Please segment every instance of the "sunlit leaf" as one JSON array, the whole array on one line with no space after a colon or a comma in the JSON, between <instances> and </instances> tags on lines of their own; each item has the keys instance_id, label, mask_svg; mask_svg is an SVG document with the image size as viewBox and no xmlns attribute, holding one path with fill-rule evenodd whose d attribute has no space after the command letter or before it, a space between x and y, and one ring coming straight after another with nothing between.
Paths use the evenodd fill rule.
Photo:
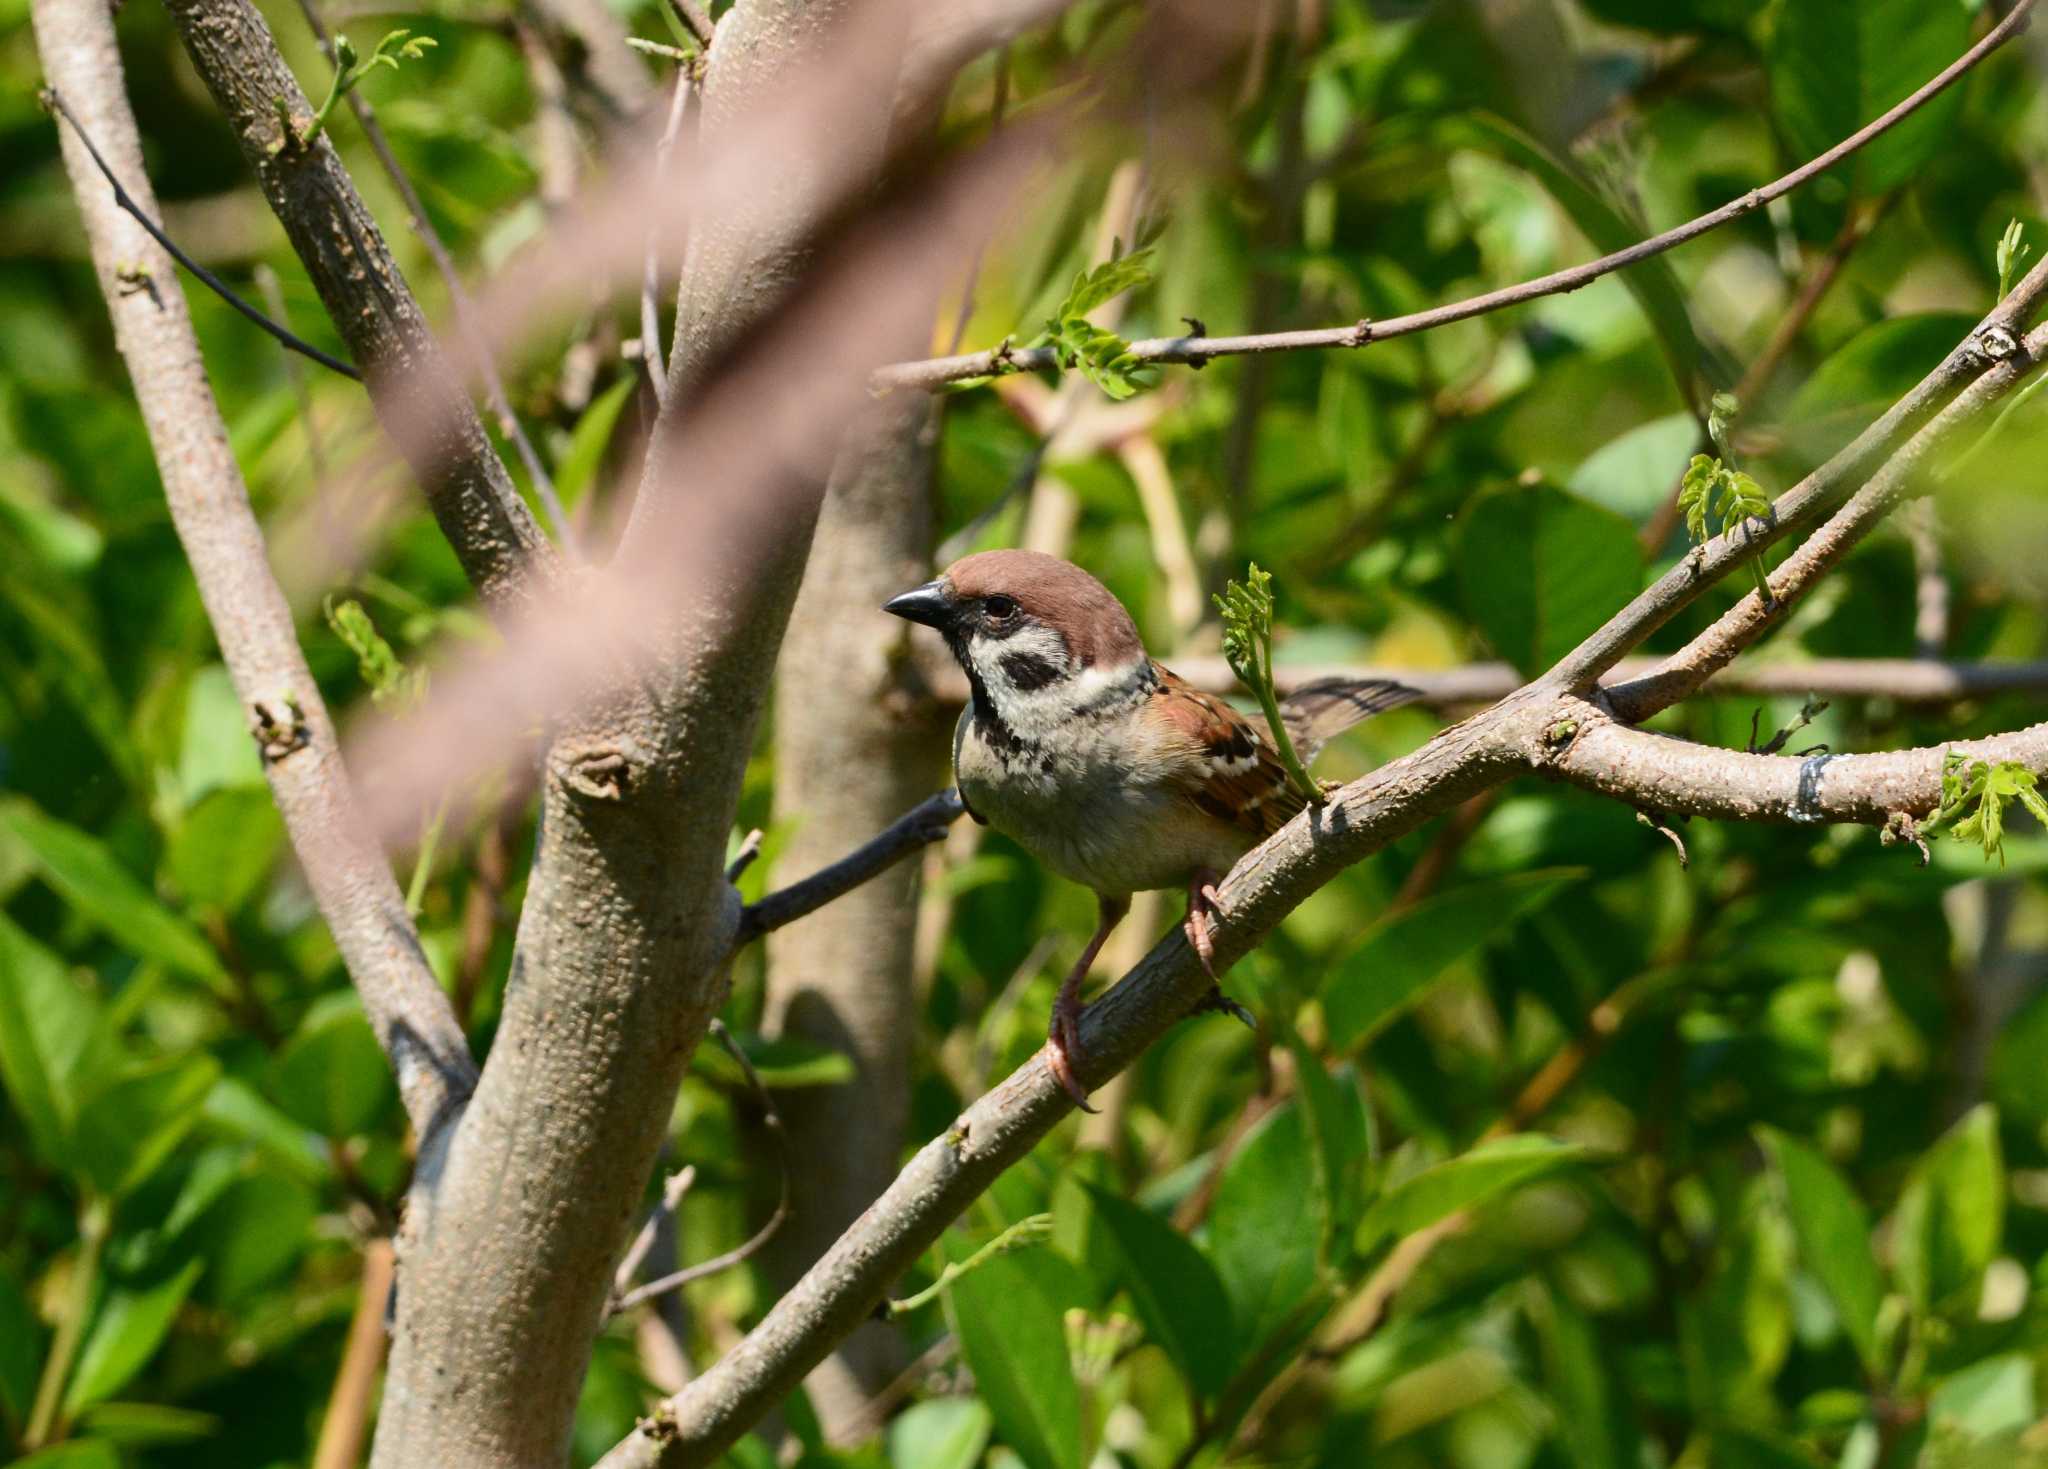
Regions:
<instances>
[{"instance_id":1,"label":"sunlit leaf","mask_svg":"<svg viewBox=\"0 0 2048 1469\"><path fill-rule=\"evenodd\" d=\"M1841 1175L1821 1155L1806 1144L1776 1129L1761 1126L1756 1133L1776 1171L1804 1266L1824 1287L1846 1334L1867 1367L1878 1371L1877 1319L1884 1288L1871 1247L1869 1217Z\"/></svg>"},{"instance_id":2,"label":"sunlit leaf","mask_svg":"<svg viewBox=\"0 0 2048 1469\"><path fill-rule=\"evenodd\" d=\"M1586 875L1583 869L1544 869L1463 885L1379 919L1324 986L1322 1002L1332 1050L1351 1052L1418 1001L1458 961L1475 952Z\"/></svg>"},{"instance_id":3,"label":"sunlit leaf","mask_svg":"<svg viewBox=\"0 0 2048 1469\"><path fill-rule=\"evenodd\" d=\"M1164 1220L1104 1189L1088 1189L1093 1206L1122 1258L1122 1281L1150 1337L1160 1345L1200 1393L1215 1394L1226 1382L1237 1355L1238 1342L1231 1328L1230 1305L1214 1267L1188 1239Z\"/></svg>"},{"instance_id":4,"label":"sunlit leaf","mask_svg":"<svg viewBox=\"0 0 2048 1469\"><path fill-rule=\"evenodd\" d=\"M1358 1248L1369 1250L1388 1238L1399 1239L1434 1224L1456 1212L1478 1206L1502 1194L1582 1161L1587 1156L1584 1148L1543 1136L1517 1135L1483 1143L1468 1152L1425 1169L1380 1195L1368 1209L1358 1231Z\"/></svg>"},{"instance_id":5,"label":"sunlit leaf","mask_svg":"<svg viewBox=\"0 0 2048 1469\"><path fill-rule=\"evenodd\" d=\"M1029 1255L999 1255L957 1279L944 1295L947 1319L974 1374L977 1392L992 1412L999 1440L1018 1455L1029 1469L1082 1469L1081 1401L1069 1359L1062 1310L1041 1285Z\"/></svg>"},{"instance_id":6,"label":"sunlit leaf","mask_svg":"<svg viewBox=\"0 0 2048 1469\"><path fill-rule=\"evenodd\" d=\"M1630 600L1641 589L1643 564L1633 528L1621 516L1549 485L1512 485L1475 498L1460 518L1458 566L1465 607L1496 652L1532 677L1562 657Z\"/></svg>"},{"instance_id":7,"label":"sunlit leaf","mask_svg":"<svg viewBox=\"0 0 2048 1469\"><path fill-rule=\"evenodd\" d=\"M146 1366L160 1346L203 1267L194 1260L167 1279L143 1289L114 1289L99 1311L83 1345L65 1397L65 1410L70 1416L115 1394Z\"/></svg>"}]
</instances>

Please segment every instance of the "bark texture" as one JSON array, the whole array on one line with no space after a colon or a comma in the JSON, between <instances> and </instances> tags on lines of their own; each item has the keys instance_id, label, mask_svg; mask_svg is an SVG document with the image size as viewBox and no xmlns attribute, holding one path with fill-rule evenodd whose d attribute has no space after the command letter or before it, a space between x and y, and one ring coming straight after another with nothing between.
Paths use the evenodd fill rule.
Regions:
<instances>
[{"instance_id":1,"label":"bark texture","mask_svg":"<svg viewBox=\"0 0 2048 1469\"><path fill-rule=\"evenodd\" d=\"M501 607L516 601L552 559L547 544L488 439L473 406L439 348L377 225L324 132L309 146L297 140L314 111L250 0L175 0L167 6L190 56L238 138L243 153L368 386L381 422L419 478L440 527L485 601Z\"/></svg>"},{"instance_id":2,"label":"bark texture","mask_svg":"<svg viewBox=\"0 0 2048 1469\"><path fill-rule=\"evenodd\" d=\"M932 525L930 483L935 404L921 395L897 395L875 406L850 435L830 483L776 679L776 819L794 829L778 868L794 876L822 868L882 830L944 781L948 721L912 681L904 625L878 611L882 601L928 576ZM920 864L903 861L880 877L768 938L767 1029L844 1052L854 1062L855 1077L841 1087L796 1089L778 1101L798 1166L793 1181L794 1214L770 1250L770 1274L785 1286L802 1274L895 1176L906 1135L914 1012L912 989L913 910ZM886 1324L870 1323L852 1334L809 1379L810 1396L828 1435L835 1438L902 1365L900 1335Z\"/></svg>"}]
</instances>

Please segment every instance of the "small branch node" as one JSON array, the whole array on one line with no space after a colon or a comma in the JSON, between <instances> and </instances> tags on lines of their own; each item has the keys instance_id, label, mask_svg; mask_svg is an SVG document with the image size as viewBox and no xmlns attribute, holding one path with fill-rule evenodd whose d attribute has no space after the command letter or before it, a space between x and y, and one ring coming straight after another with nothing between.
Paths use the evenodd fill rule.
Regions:
<instances>
[{"instance_id":1,"label":"small branch node","mask_svg":"<svg viewBox=\"0 0 2048 1469\"><path fill-rule=\"evenodd\" d=\"M736 882L761 855L764 838L763 829L755 828L749 831L743 839L739 848L727 866L725 876L729 883Z\"/></svg>"},{"instance_id":2,"label":"small branch node","mask_svg":"<svg viewBox=\"0 0 2048 1469\"><path fill-rule=\"evenodd\" d=\"M1670 841L1676 851L1681 870L1689 869L1689 855L1683 840L1677 831L1672 828L1661 813L1638 808L1635 813L1638 822L1656 831Z\"/></svg>"},{"instance_id":3,"label":"small branch node","mask_svg":"<svg viewBox=\"0 0 2048 1469\"><path fill-rule=\"evenodd\" d=\"M2003 362L2017 355L2021 349L2021 343L2011 330L2002 325L1993 325L1980 332L1976 340L1980 353L1993 362Z\"/></svg>"},{"instance_id":4,"label":"small branch node","mask_svg":"<svg viewBox=\"0 0 2048 1469\"><path fill-rule=\"evenodd\" d=\"M250 728L265 764L276 764L310 743L310 730L303 711L295 695L287 691L270 698L251 701L250 709Z\"/></svg>"},{"instance_id":5,"label":"small branch node","mask_svg":"<svg viewBox=\"0 0 2048 1469\"><path fill-rule=\"evenodd\" d=\"M1883 846L1910 844L1918 850L1920 867L1925 868L1931 863L1931 850L1920 832L1918 823L1912 814L1904 810L1896 810L1889 813L1880 832L1880 841Z\"/></svg>"},{"instance_id":6,"label":"small branch node","mask_svg":"<svg viewBox=\"0 0 2048 1469\"><path fill-rule=\"evenodd\" d=\"M1374 325L1371 318L1361 318L1352 327L1346 339L1346 346L1353 348L1361 348L1370 344L1374 338Z\"/></svg>"}]
</instances>

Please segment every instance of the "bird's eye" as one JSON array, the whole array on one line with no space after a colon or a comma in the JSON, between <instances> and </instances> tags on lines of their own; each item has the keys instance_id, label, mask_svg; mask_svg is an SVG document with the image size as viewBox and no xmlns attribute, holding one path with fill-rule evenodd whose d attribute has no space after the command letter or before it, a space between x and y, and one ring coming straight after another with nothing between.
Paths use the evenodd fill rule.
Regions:
<instances>
[{"instance_id":1,"label":"bird's eye","mask_svg":"<svg viewBox=\"0 0 2048 1469\"><path fill-rule=\"evenodd\" d=\"M1008 620L1018 612L1019 604L1009 596L998 594L985 598L983 602L983 610L990 619L996 621Z\"/></svg>"}]
</instances>

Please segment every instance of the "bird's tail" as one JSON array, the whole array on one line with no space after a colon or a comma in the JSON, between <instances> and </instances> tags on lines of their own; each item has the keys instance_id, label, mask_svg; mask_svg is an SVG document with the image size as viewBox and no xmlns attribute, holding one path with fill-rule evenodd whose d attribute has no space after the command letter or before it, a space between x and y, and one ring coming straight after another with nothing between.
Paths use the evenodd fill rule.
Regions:
<instances>
[{"instance_id":1,"label":"bird's tail","mask_svg":"<svg viewBox=\"0 0 2048 1469\"><path fill-rule=\"evenodd\" d=\"M1420 690L1389 680L1355 680L1328 677L1301 686L1280 701L1282 721L1301 761L1306 765L1329 740L1370 716L1413 702L1423 696Z\"/></svg>"}]
</instances>

